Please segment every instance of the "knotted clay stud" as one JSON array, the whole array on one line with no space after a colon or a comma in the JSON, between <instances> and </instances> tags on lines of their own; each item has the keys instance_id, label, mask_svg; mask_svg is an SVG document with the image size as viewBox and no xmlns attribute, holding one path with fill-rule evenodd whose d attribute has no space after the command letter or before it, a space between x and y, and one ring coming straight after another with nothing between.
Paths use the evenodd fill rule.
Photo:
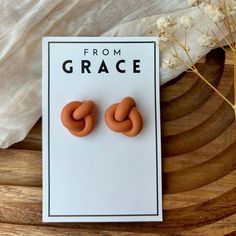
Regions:
<instances>
[{"instance_id":1,"label":"knotted clay stud","mask_svg":"<svg viewBox=\"0 0 236 236\"><path fill-rule=\"evenodd\" d=\"M95 116L94 112L95 108L95 103L92 101L86 101L82 102L78 101L73 101L64 106L62 110L61 115L61 120L63 124L70 132L71 133L76 136L81 137L85 136L91 133L94 127L95 123Z\"/></svg>"},{"instance_id":2,"label":"knotted clay stud","mask_svg":"<svg viewBox=\"0 0 236 236\"><path fill-rule=\"evenodd\" d=\"M112 105L106 110L105 115L105 121L108 127L114 131L116 132L120 132L125 135L131 137L136 136L142 130L143 124L142 117L139 111L136 107L135 101L133 98L129 97L125 97L120 103L117 103Z\"/></svg>"}]
</instances>

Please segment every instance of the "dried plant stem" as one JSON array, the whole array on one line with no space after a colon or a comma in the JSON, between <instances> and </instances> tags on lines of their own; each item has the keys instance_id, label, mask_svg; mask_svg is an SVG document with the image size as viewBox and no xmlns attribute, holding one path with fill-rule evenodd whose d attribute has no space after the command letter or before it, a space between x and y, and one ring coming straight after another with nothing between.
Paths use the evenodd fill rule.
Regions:
<instances>
[{"instance_id":1,"label":"dried plant stem","mask_svg":"<svg viewBox=\"0 0 236 236\"><path fill-rule=\"evenodd\" d=\"M233 104L221 93L205 78L198 72L198 70L193 68L194 73L195 73L209 86L220 96L235 110L234 104Z\"/></svg>"},{"instance_id":2,"label":"dried plant stem","mask_svg":"<svg viewBox=\"0 0 236 236\"><path fill-rule=\"evenodd\" d=\"M212 20L206 13L205 15L205 13L198 4L199 11L200 10L206 17L207 15L207 17L218 29L221 33L223 37L223 38L226 42L227 44L231 49L233 52L233 48L231 44L225 35L225 34L219 25L219 24L213 21Z\"/></svg>"},{"instance_id":3,"label":"dried plant stem","mask_svg":"<svg viewBox=\"0 0 236 236\"><path fill-rule=\"evenodd\" d=\"M216 23L215 24L216 26L221 33L223 37L223 38L226 42L227 44L231 49L232 51L233 49L233 47L232 47L230 42L228 40L226 36L225 36L223 31L220 26Z\"/></svg>"},{"instance_id":4,"label":"dried plant stem","mask_svg":"<svg viewBox=\"0 0 236 236\"><path fill-rule=\"evenodd\" d=\"M234 43L234 49L233 53L234 57L234 105L235 119L236 117L236 43Z\"/></svg>"},{"instance_id":5,"label":"dried plant stem","mask_svg":"<svg viewBox=\"0 0 236 236\"><path fill-rule=\"evenodd\" d=\"M232 31L230 26L229 17L226 4L226 1L224 0L223 3L223 10L226 16L224 23L226 28L228 31L231 38L232 43L234 40Z\"/></svg>"},{"instance_id":6,"label":"dried plant stem","mask_svg":"<svg viewBox=\"0 0 236 236\"><path fill-rule=\"evenodd\" d=\"M177 55L175 55L177 59L181 62L188 68L188 72L192 72L196 74L209 86L224 100L234 109L235 113L235 118L236 116L236 105L233 104L220 92L203 76L200 73L193 63L192 64L191 66L189 65ZM184 50L188 57L190 58L191 62L192 62L191 58L187 51ZM235 95L236 93L236 82L234 87L235 91ZM234 66L234 71L236 76L236 70ZM236 62L236 54L235 56L235 64ZM236 99L235 100L236 102Z\"/></svg>"},{"instance_id":7,"label":"dried plant stem","mask_svg":"<svg viewBox=\"0 0 236 236\"><path fill-rule=\"evenodd\" d=\"M231 8L228 4L226 0L219 0L221 6L217 8L212 2L211 4L213 5L202 9L199 4L197 5L199 9L210 21L222 35L222 37L230 49L234 62L234 98L233 103L216 88L199 72L194 63L191 57L190 49L187 45L187 32L188 24L192 26L191 21L186 18L187 22L187 26L185 28L183 23L181 25L184 29L184 38L183 42L179 40L176 35L173 34L174 30L173 26L177 23L175 21L173 24L169 18L163 19L159 22L158 27L161 31L159 36L163 36L171 42L173 48L170 53L169 48L164 51L172 56L165 61L164 66L167 68L175 69L177 64L176 59L183 65L187 68L187 72L191 72L194 73L201 79L223 99L234 110L235 118L236 120L236 43L234 43L234 34L235 30L232 26L236 26L236 21L231 13ZM219 40L213 30L211 34L215 36L214 45L211 43L212 37L208 33L208 29L206 34L197 28L193 27L198 31L205 37L199 39L199 41L203 46L210 47L216 45L221 48L226 52L226 50L222 44L221 40ZM178 54L179 50L184 50L185 55L181 56ZM223 27L228 33L227 36L222 27ZM171 31L165 31L171 27ZM221 12L224 15L217 15ZM216 17L213 17L212 14L216 14ZM167 23L168 27L163 23ZM166 20L166 22L161 21Z\"/></svg>"},{"instance_id":8,"label":"dried plant stem","mask_svg":"<svg viewBox=\"0 0 236 236\"><path fill-rule=\"evenodd\" d=\"M230 17L232 21L234 27L236 28L236 23L234 18L235 17L231 15Z\"/></svg>"},{"instance_id":9,"label":"dried plant stem","mask_svg":"<svg viewBox=\"0 0 236 236\"><path fill-rule=\"evenodd\" d=\"M187 31L185 27L184 32L184 46L186 49L187 43Z\"/></svg>"},{"instance_id":10,"label":"dried plant stem","mask_svg":"<svg viewBox=\"0 0 236 236\"><path fill-rule=\"evenodd\" d=\"M213 30L212 33L214 35L216 44L219 48L223 49L225 52L226 54L226 51L224 47L217 37L215 33L214 32ZM230 55L231 55L231 54L230 53Z\"/></svg>"},{"instance_id":11,"label":"dried plant stem","mask_svg":"<svg viewBox=\"0 0 236 236\"><path fill-rule=\"evenodd\" d=\"M171 40L172 45L175 53L176 58L178 55L174 42Z\"/></svg>"},{"instance_id":12,"label":"dried plant stem","mask_svg":"<svg viewBox=\"0 0 236 236\"><path fill-rule=\"evenodd\" d=\"M236 116L236 105L235 105L233 104L220 92L203 76L199 73L198 69L197 69L192 61L190 56L186 49L184 50L192 65L192 66L187 65L182 59L177 56L178 59L183 63L191 70L196 74L209 86L221 97L234 109L235 113L235 118ZM235 84L234 89L236 95L236 83L236 82L233 84ZM234 58L235 62L236 64L236 53ZM234 66L234 71L236 74L236 70ZM235 97L235 104L236 104L236 96Z\"/></svg>"},{"instance_id":13,"label":"dried plant stem","mask_svg":"<svg viewBox=\"0 0 236 236\"><path fill-rule=\"evenodd\" d=\"M187 49L185 48L184 50L191 64L195 67L193 62L189 54Z\"/></svg>"},{"instance_id":14,"label":"dried plant stem","mask_svg":"<svg viewBox=\"0 0 236 236\"><path fill-rule=\"evenodd\" d=\"M187 35L186 28L185 31L185 41L183 46L179 41L174 39L175 38L170 38L170 37L168 38L171 42L175 52L175 56L179 58L178 59L182 61L183 62L178 56L178 54L176 48L175 43L184 51L191 64L191 65L195 65L194 64L188 52L188 50L186 46ZM192 67L188 65L187 65L190 69Z\"/></svg>"}]
</instances>

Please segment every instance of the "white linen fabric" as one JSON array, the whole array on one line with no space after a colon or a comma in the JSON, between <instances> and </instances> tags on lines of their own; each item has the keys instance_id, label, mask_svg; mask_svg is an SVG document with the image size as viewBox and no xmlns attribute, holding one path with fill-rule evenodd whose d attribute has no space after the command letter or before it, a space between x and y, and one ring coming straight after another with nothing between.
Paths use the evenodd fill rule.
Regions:
<instances>
[{"instance_id":1,"label":"white linen fabric","mask_svg":"<svg viewBox=\"0 0 236 236\"><path fill-rule=\"evenodd\" d=\"M203 23L207 21L197 7L189 7L186 1L180 0L168 0L164 1L150 0L1 0L0 5L0 76L0 148L6 148L23 139L41 115L41 44L43 36L148 36L150 30L155 31L155 23L158 17L165 14L172 15L177 17L185 14L190 15L196 19L197 27L203 31L205 31L211 27L209 23ZM194 62L209 51L209 49L200 47L196 40L198 32L193 30L188 37L188 43L191 49L190 53ZM187 68L181 66L178 71L167 69L161 69L161 83L164 83L173 78ZM179 37L183 37L180 32ZM166 56L164 52L161 56Z\"/></svg>"}]
</instances>

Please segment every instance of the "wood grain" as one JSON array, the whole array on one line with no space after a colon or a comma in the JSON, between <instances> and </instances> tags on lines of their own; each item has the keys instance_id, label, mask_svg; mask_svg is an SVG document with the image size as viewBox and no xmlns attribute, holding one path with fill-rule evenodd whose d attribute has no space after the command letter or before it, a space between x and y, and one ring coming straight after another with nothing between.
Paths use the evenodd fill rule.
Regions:
<instances>
[{"instance_id":1,"label":"wood grain","mask_svg":"<svg viewBox=\"0 0 236 236\"><path fill-rule=\"evenodd\" d=\"M163 166L164 172L168 172L177 171L182 169L186 169L190 167L194 166L210 159L217 155L217 154L222 152L232 144L236 141L236 135L235 137L236 129L236 122L234 122L230 127L225 130L225 132L224 132L211 142L189 153L187 153L169 158L165 158L163 159L164 167Z\"/></svg>"},{"instance_id":2,"label":"wood grain","mask_svg":"<svg viewBox=\"0 0 236 236\"><path fill-rule=\"evenodd\" d=\"M212 115L213 113L217 111L218 107L222 104L223 100L222 99L218 94L214 93L209 97L209 99L203 103L200 109L197 109L190 113L177 119L169 121L163 122L162 123L162 127L163 131L165 134L165 136L178 134L195 127L199 125ZM225 64L223 75L221 78L217 87L220 92L225 96L229 93L230 89L233 84L232 76L233 76L232 70L232 66L226 65ZM184 88L184 86L181 87ZM214 104L214 106L211 105Z\"/></svg>"},{"instance_id":3,"label":"wood grain","mask_svg":"<svg viewBox=\"0 0 236 236\"><path fill-rule=\"evenodd\" d=\"M177 193L186 191L203 186L219 179L223 177L227 174L236 169L236 160L235 156L236 150L236 142L231 145L221 153L214 157L204 162L189 168L177 171L164 173L164 183L165 187L164 189L164 193ZM209 176L209 169L211 173Z\"/></svg>"},{"instance_id":4,"label":"wood grain","mask_svg":"<svg viewBox=\"0 0 236 236\"><path fill-rule=\"evenodd\" d=\"M36 150L41 151L42 149L42 128L41 130L42 124L42 120L40 119L35 125L24 140L11 146L11 148L20 149L32 150Z\"/></svg>"},{"instance_id":5,"label":"wood grain","mask_svg":"<svg viewBox=\"0 0 236 236\"><path fill-rule=\"evenodd\" d=\"M30 236L34 235L41 236L49 235L54 236L63 236L61 235L75 236L82 235L80 236L101 235L117 235L119 234L118 233L106 231L100 231L96 232L96 230L76 229L68 227L62 227L60 228L52 226L36 226L22 225L12 224L0 223L1 235L8 236L22 235L26 236ZM122 233L118 235L128 235L126 233ZM131 235L135 235L133 234L128 234Z\"/></svg>"},{"instance_id":6,"label":"wood grain","mask_svg":"<svg viewBox=\"0 0 236 236\"><path fill-rule=\"evenodd\" d=\"M209 87L206 87L204 82L201 80L196 80L196 83L187 91L183 94L177 97L168 101L161 103L161 111L162 111L161 115L162 121L174 120L184 116L194 111L200 107L203 103L207 101L209 97L213 94L213 90ZM206 57L206 61L203 68L198 68L198 70L201 70L204 77L208 78L209 82L216 87L218 84L223 73L225 53L222 48L222 50L211 51ZM187 73L184 75L184 79L189 79L192 77L192 73Z\"/></svg>"},{"instance_id":7,"label":"wood grain","mask_svg":"<svg viewBox=\"0 0 236 236\"><path fill-rule=\"evenodd\" d=\"M41 152L37 151L25 150L20 150L9 149L5 150L0 150L0 184L14 185L37 186L41 186L41 181L42 163Z\"/></svg>"},{"instance_id":8,"label":"wood grain","mask_svg":"<svg viewBox=\"0 0 236 236\"><path fill-rule=\"evenodd\" d=\"M192 151L205 145L215 139L219 135L234 122L234 113L231 107L225 102L218 108L218 109L215 113L202 123L196 127L181 133L174 135L164 136L162 140L163 146L162 144L163 156L166 157L174 156ZM232 88L228 98L229 100L233 100L233 91Z\"/></svg>"},{"instance_id":9,"label":"wood grain","mask_svg":"<svg viewBox=\"0 0 236 236\"><path fill-rule=\"evenodd\" d=\"M163 189L164 223L114 223L52 224L42 224L42 191L41 187L42 181L41 169L42 163L41 154L41 119L35 126L24 140L6 150L0 150L0 235L116 235L145 235L188 236L194 235L207 236L236 235L236 124L230 107L224 102L195 76L183 74L174 80L161 87L162 106L164 118L162 123L163 149ZM226 62L222 76L222 57L218 58L222 51L214 50L208 57L209 65L202 59L198 64L198 68L208 73L208 66L212 66L212 71L217 71L215 78L212 73L211 80L225 94L229 94L232 84L233 62L228 53L226 53ZM183 101L188 98L188 103ZM231 90L230 98L233 95Z\"/></svg>"},{"instance_id":10,"label":"wood grain","mask_svg":"<svg viewBox=\"0 0 236 236\"><path fill-rule=\"evenodd\" d=\"M164 194L164 205L164 209L176 209L189 206L198 204L202 202L205 202L211 199L218 197L224 193L229 191L235 187L236 171L236 170L234 170L227 175L211 183L185 192L172 194Z\"/></svg>"}]
</instances>

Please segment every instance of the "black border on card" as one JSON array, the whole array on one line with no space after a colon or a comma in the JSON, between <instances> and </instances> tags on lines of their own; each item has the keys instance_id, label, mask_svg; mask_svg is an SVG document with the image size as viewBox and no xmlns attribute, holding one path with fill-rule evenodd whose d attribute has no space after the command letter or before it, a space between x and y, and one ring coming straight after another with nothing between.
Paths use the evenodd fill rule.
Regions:
<instances>
[{"instance_id":1,"label":"black border on card","mask_svg":"<svg viewBox=\"0 0 236 236\"><path fill-rule=\"evenodd\" d=\"M158 158L157 133L157 116L156 95L156 42L154 41L87 41L89 42L83 41L48 41L48 94L48 217L115 217L136 216L159 216L159 212L158 189ZM121 215L123 214L97 215L51 215L50 212L50 44L52 44L53 43L95 43L93 44L100 43L153 43L154 47L154 86L155 108L155 124L156 154L156 189L157 203L156 201L157 207L157 213L155 214L129 214Z\"/></svg>"}]
</instances>

